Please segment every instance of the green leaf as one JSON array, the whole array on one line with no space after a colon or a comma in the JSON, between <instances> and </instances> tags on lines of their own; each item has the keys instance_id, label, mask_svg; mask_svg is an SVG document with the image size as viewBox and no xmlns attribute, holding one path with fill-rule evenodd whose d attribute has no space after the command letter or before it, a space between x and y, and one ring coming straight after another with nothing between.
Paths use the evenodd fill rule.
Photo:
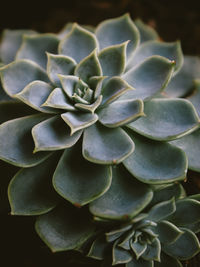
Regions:
<instances>
[{"instance_id":1,"label":"green leaf","mask_svg":"<svg viewBox=\"0 0 200 267\"><path fill-rule=\"evenodd\" d=\"M63 155L54 174L53 180L53 184L55 189L62 197L66 199L72 203L76 206L83 206L104 194L109 188L112 180L111 168L107 166L97 165L89 162L84 159L81 154L81 149L78 145L78 149L75 147L65 150Z\"/></svg>"},{"instance_id":2,"label":"green leaf","mask_svg":"<svg viewBox=\"0 0 200 267\"><path fill-rule=\"evenodd\" d=\"M126 220L131 218L138 214L151 201L153 195L151 189L147 186L138 182L123 168L119 167L113 167L113 174L112 183L108 191L102 196L96 200L90 203L90 210L92 214L99 217L106 218L114 220Z\"/></svg>"},{"instance_id":3,"label":"green leaf","mask_svg":"<svg viewBox=\"0 0 200 267\"><path fill-rule=\"evenodd\" d=\"M181 149L177 149L176 147L164 142L158 142L148 139L147 139L132 132L129 132L129 136L131 137L135 144L135 150L123 163L130 173L143 182L153 184L168 183L177 181L182 180L185 178L187 170L187 159L185 153Z\"/></svg>"},{"instance_id":4,"label":"green leaf","mask_svg":"<svg viewBox=\"0 0 200 267\"><path fill-rule=\"evenodd\" d=\"M0 102L9 101L13 99L9 97L9 96L4 90L2 86L1 81L0 82ZM0 66L0 67L4 67L2 66Z\"/></svg>"},{"instance_id":5,"label":"green leaf","mask_svg":"<svg viewBox=\"0 0 200 267\"><path fill-rule=\"evenodd\" d=\"M124 43L107 47L100 51L99 55L98 56L101 66L103 74L103 75L112 76L118 76L122 74L124 72L126 63L126 50L128 43L129 42L124 42Z\"/></svg>"},{"instance_id":6,"label":"green leaf","mask_svg":"<svg viewBox=\"0 0 200 267\"><path fill-rule=\"evenodd\" d=\"M34 81L30 83L22 90L22 91L14 95L14 97L20 100L31 107L36 110L44 113L48 113L53 114L51 113L56 113L56 111L50 108L41 106L53 90L53 87L48 84L48 83L41 81Z\"/></svg>"},{"instance_id":7,"label":"green leaf","mask_svg":"<svg viewBox=\"0 0 200 267\"><path fill-rule=\"evenodd\" d=\"M152 207L148 213L148 217L146 219L153 221L158 222L164 219L175 212L176 208L176 206L174 198L173 198L170 200L164 201L160 203L159 203Z\"/></svg>"},{"instance_id":8,"label":"green leaf","mask_svg":"<svg viewBox=\"0 0 200 267\"><path fill-rule=\"evenodd\" d=\"M127 48L127 58L129 58L139 44L139 33L136 27L132 21L129 15L130 14L126 14L122 16L117 18L105 20L97 26L96 33L96 35L100 45L100 49L113 45L120 44L129 40L131 40L130 41Z\"/></svg>"},{"instance_id":9,"label":"green leaf","mask_svg":"<svg viewBox=\"0 0 200 267\"><path fill-rule=\"evenodd\" d=\"M175 242L171 244L165 245L162 247L163 251L170 256L179 260L187 260L193 257L200 252L200 245L198 240L195 234L189 230L184 228L181 228L184 232Z\"/></svg>"},{"instance_id":10,"label":"green leaf","mask_svg":"<svg viewBox=\"0 0 200 267\"><path fill-rule=\"evenodd\" d=\"M117 246L118 240L114 243L112 250L112 265L114 265L126 263L130 261L131 261L132 257L131 253L129 251L125 250L124 249Z\"/></svg>"},{"instance_id":11,"label":"green leaf","mask_svg":"<svg viewBox=\"0 0 200 267\"><path fill-rule=\"evenodd\" d=\"M71 135L72 135L76 132L80 130L88 127L93 124L98 120L98 116L95 114L90 113L70 112L66 112L61 115L62 118L70 128L71 130Z\"/></svg>"},{"instance_id":12,"label":"green leaf","mask_svg":"<svg viewBox=\"0 0 200 267\"><path fill-rule=\"evenodd\" d=\"M176 202L176 209L175 213L168 217L170 218L166 219L168 220L176 225L179 226L188 227L186 226L200 221L200 202L196 200L190 199L181 199ZM188 212L185 211L190 211Z\"/></svg>"},{"instance_id":13,"label":"green leaf","mask_svg":"<svg viewBox=\"0 0 200 267\"><path fill-rule=\"evenodd\" d=\"M126 267L152 267L154 266L154 262L153 261L149 261L148 259L148 261L141 259L137 260L133 258L132 261L126 264Z\"/></svg>"},{"instance_id":14,"label":"green leaf","mask_svg":"<svg viewBox=\"0 0 200 267\"><path fill-rule=\"evenodd\" d=\"M30 115L32 115L34 112L34 110L28 106L22 103L23 102L9 101L1 102L0 103L0 124L9 120L25 116Z\"/></svg>"},{"instance_id":15,"label":"green leaf","mask_svg":"<svg viewBox=\"0 0 200 267\"><path fill-rule=\"evenodd\" d=\"M47 54L47 59L48 57L47 66L47 73L50 79L55 85L59 86L61 85L60 82L58 75L58 74L65 75L69 75L73 74L74 68L75 70L76 62L72 58L62 55L56 55L48 53Z\"/></svg>"},{"instance_id":16,"label":"green leaf","mask_svg":"<svg viewBox=\"0 0 200 267\"><path fill-rule=\"evenodd\" d=\"M157 94L164 90L169 81L174 70L174 63L166 58L159 56L152 56L143 61L142 63L131 69L121 77L133 87L137 89L133 91L129 91L121 97L123 99L128 99L132 98L135 99L139 98L144 100L148 100L153 97Z\"/></svg>"},{"instance_id":17,"label":"green leaf","mask_svg":"<svg viewBox=\"0 0 200 267\"><path fill-rule=\"evenodd\" d=\"M45 119L49 117L45 115L36 114L38 115L33 115L20 118L11 120L4 123L0 125L0 148L1 146L0 155L0 159L5 161L16 166L23 167L30 167L34 166L38 164L47 158L51 154L46 152L40 152L36 154L33 154L34 147L34 143L31 134L31 130L33 126Z\"/></svg>"},{"instance_id":18,"label":"green leaf","mask_svg":"<svg viewBox=\"0 0 200 267\"><path fill-rule=\"evenodd\" d=\"M47 74L35 63L29 60L19 60L11 63L7 65L0 69L0 73L2 81L2 85L7 94L12 97L14 95L22 91L26 85L27 86L30 82L37 80L46 81L44 82L49 82L49 80Z\"/></svg>"},{"instance_id":19,"label":"green leaf","mask_svg":"<svg viewBox=\"0 0 200 267\"><path fill-rule=\"evenodd\" d=\"M145 136L151 139L162 141L167 141L179 138L192 132L200 126L200 120L192 104L188 100L184 99L161 99L157 98L147 102L144 106L144 112L146 116L141 118L138 120L129 124L128 127L140 134Z\"/></svg>"},{"instance_id":20,"label":"green leaf","mask_svg":"<svg viewBox=\"0 0 200 267\"><path fill-rule=\"evenodd\" d=\"M87 82L88 81L90 77L95 76L101 76L102 74L101 66L97 56L96 48L95 50L81 61L80 62L76 67L75 70L75 75L82 79L82 80Z\"/></svg>"},{"instance_id":21,"label":"green leaf","mask_svg":"<svg viewBox=\"0 0 200 267\"><path fill-rule=\"evenodd\" d=\"M34 152L43 151L51 151L63 149L73 146L78 140L80 137L82 133L82 131L76 132L75 134L71 135L70 134L70 129L58 115L41 122L36 125L32 128L32 134L35 145L35 147Z\"/></svg>"},{"instance_id":22,"label":"green leaf","mask_svg":"<svg viewBox=\"0 0 200 267\"><path fill-rule=\"evenodd\" d=\"M146 243L142 243L142 244L138 242L130 242L130 245L132 250L135 255L137 260L139 259L142 254L143 254L147 247L147 244Z\"/></svg>"},{"instance_id":23,"label":"green leaf","mask_svg":"<svg viewBox=\"0 0 200 267\"><path fill-rule=\"evenodd\" d=\"M112 78L108 79L102 89L102 93L103 97L102 104L107 104L111 102L112 102L118 98L122 95L129 90L134 90L134 88L132 87L125 81L119 77L110 77Z\"/></svg>"},{"instance_id":24,"label":"green leaf","mask_svg":"<svg viewBox=\"0 0 200 267\"><path fill-rule=\"evenodd\" d=\"M54 190L53 189L50 177L52 176L57 163L57 159L58 155L57 155L49 157L49 158L40 164L34 167L21 169L14 177L11 181L8 188L8 195L11 208L11 215L38 215L49 212L51 210L57 205L58 199Z\"/></svg>"},{"instance_id":25,"label":"green leaf","mask_svg":"<svg viewBox=\"0 0 200 267\"><path fill-rule=\"evenodd\" d=\"M99 237L93 242L91 247L87 255L87 256L98 260L102 260L105 259L106 253L107 253L107 249L109 249L109 244L106 242L105 237L106 236L101 236Z\"/></svg>"},{"instance_id":26,"label":"green leaf","mask_svg":"<svg viewBox=\"0 0 200 267\"><path fill-rule=\"evenodd\" d=\"M78 247L84 243L94 232L94 226L91 222L86 212L75 208L70 206L63 206L65 207L60 207L50 212L39 217L36 222L36 230L41 238L53 252L64 251L74 249Z\"/></svg>"},{"instance_id":27,"label":"green leaf","mask_svg":"<svg viewBox=\"0 0 200 267\"><path fill-rule=\"evenodd\" d=\"M150 244L148 244L146 249L142 255L141 257L145 260L151 261L152 260L156 261L160 261L161 247L161 246L160 242L158 238L155 238L153 242Z\"/></svg>"},{"instance_id":28,"label":"green leaf","mask_svg":"<svg viewBox=\"0 0 200 267\"><path fill-rule=\"evenodd\" d=\"M187 97L187 98L194 106L200 118L200 109L199 105L200 101L200 79L198 80L193 81L194 85L195 85L195 89L192 93L192 94Z\"/></svg>"},{"instance_id":29,"label":"green leaf","mask_svg":"<svg viewBox=\"0 0 200 267\"><path fill-rule=\"evenodd\" d=\"M154 55L156 55L164 57L170 60L170 61L174 61L175 65L175 71L178 72L182 66L183 64L183 56L180 43L179 41L175 42L168 43L166 42L153 41L150 41L143 43L138 49L131 59L126 69L130 69L140 63L144 61L145 59Z\"/></svg>"},{"instance_id":30,"label":"green leaf","mask_svg":"<svg viewBox=\"0 0 200 267\"><path fill-rule=\"evenodd\" d=\"M170 143L175 146L181 149L186 153L188 160L189 169L199 172L200 170L200 159L199 155L200 143L200 131L199 129L194 132L190 134L178 139L171 142Z\"/></svg>"},{"instance_id":31,"label":"green leaf","mask_svg":"<svg viewBox=\"0 0 200 267\"><path fill-rule=\"evenodd\" d=\"M89 55L95 48L98 48L98 43L94 34L93 34L89 31L79 26L78 24L74 23L72 29L61 42L59 46L59 54L62 54L70 57L74 59L78 63L83 59Z\"/></svg>"},{"instance_id":32,"label":"green leaf","mask_svg":"<svg viewBox=\"0 0 200 267\"><path fill-rule=\"evenodd\" d=\"M143 101L139 99L137 100L126 100L116 101L106 106L98 111L97 113L99 117L99 121L104 125L107 127L113 128L125 125L135 120L136 120L142 116L144 116L143 109Z\"/></svg>"},{"instance_id":33,"label":"green leaf","mask_svg":"<svg viewBox=\"0 0 200 267\"><path fill-rule=\"evenodd\" d=\"M167 221L163 220L163 221L158 222L156 228L155 226L154 230L159 236L159 238L160 242L165 244L174 242L179 238L182 233L183 235L183 231L182 231L177 227L173 224Z\"/></svg>"},{"instance_id":34,"label":"green leaf","mask_svg":"<svg viewBox=\"0 0 200 267\"><path fill-rule=\"evenodd\" d=\"M116 239L120 239L118 238L127 231L131 229L132 227L132 225L126 225L128 226L121 227L110 231L106 233L106 241L108 242L112 242L116 240ZM119 244L118 242L118 245L123 248L123 246L121 246L122 243Z\"/></svg>"},{"instance_id":35,"label":"green leaf","mask_svg":"<svg viewBox=\"0 0 200 267\"><path fill-rule=\"evenodd\" d=\"M15 60L15 57L18 50L22 42L23 35L31 35L37 33L31 30L11 30L5 29L7 30L4 30L1 38L0 55L1 60L6 64L10 63Z\"/></svg>"},{"instance_id":36,"label":"green leaf","mask_svg":"<svg viewBox=\"0 0 200 267\"><path fill-rule=\"evenodd\" d=\"M133 152L134 148L134 143L125 131L119 127L114 129L105 127L97 122L91 126L84 131L83 142L83 156L88 160L95 163L104 164L117 164L121 162Z\"/></svg>"},{"instance_id":37,"label":"green leaf","mask_svg":"<svg viewBox=\"0 0 200 267\"><path fill-rule=\"evenodd\" d=\"M137 27L138 31L139 29L140 37L140 43L144 43L145 42L159 39L159 37L156 31L151 27L144 23L139 19L136 19L134 22Z\"/></svg>"},{"instance_id":38,"label":"green leaf","mask_svg":"<svg viewBox=\"0 0 200 267\"><path fill-rule=\"evenodd\" d=\"M191 92L194 86L194 79L200 78L200 71L199 73L200 65L200 61L199 57L191 56L184 56L184 62L182 67L178 73L174 76L168 85L165 90L165 92L168 96L175 97L183 97Z\"/></svg>"},{"instance_id":39,"label":"green leaf","mask_svg":"<svg viewBox=\"0 0 200 267\"><path fill-rule=\"evenodd\" d=\"M64 91L70 99L71 98L74 93L77 83L81 81L80 80L78 77L70 75L58 75L61 82L62 87Z\"/></svg>"},{"instance_id":40,"label":"green leaf","mask_svg":"<svg viewBox=\"0 0 200 267\"><path fill-rule=\"evenodd\" d=\"M93 104L88 104L76 103L75 106L77 109L82 110L88 112L94 113L94 112L100 105L102 101L102 95L100 95Z\"/></svg>"},{"instance_id":41,"label":"green leaf","mask_svg":"<svg viewBox=\"0 0 200 267\"><path fill-rule=\"evenodd\" d=\"M104 80L108 77L106 76L94 76L90 78L88 82L88 83L90 87L90 88L94 90L94 99L96 99L101 95L102 91L102 87Z\"/></svg>"},{"instance_id":42,"label":"green leaf","mask_svg":"<svg viewBox=\"0 0 200 267\"><path fill-rule=\"evenodd\" d=\"M157 267L183 267L183 266L178 260L167 255L163 253L161 253L161 261L159 262L154 262L154 266Z\"/></svg>"},{"instance_id":43,"label":"green leaf","mask_svg":"<svg viewBox=\"0 0 200 267\"><path fill-rule=\"evenodd\" d=\"M68 99L67 97L61 88L55 88L49 95L45 102L43 101L42 107L47 108L51 108L62 109L70 111L72 111L76 110L72 104Z\"/></svg>"},{"instance_id":44,"label":"green leaf","mask_svg":"<svg viewBox=\"0 0 200 267\"><path fill-rule=\"evenodd\" d=\"M173 184L165 185L165 187L163 188L159 188L155 190L154 191L154 195L152 200L150 204L152 206L160 202L164 201L169 200L173 197L176 199L177 199L181 198L184 192L184 190L183 186L179 183L175 183ZM184 196L185 198L185 195Z\"/></svg>"},{"instance_id":45,"label":"green leaf","mask_svg":"<svg viewBox=\"0 0 200 267\"><path fill-rule=\"evenodd\" d=\"M47 59L46 52L55 53L57 52L57 48L59 43L59 39L53 34L38 34L34 35L25 35L23 36L23 40L21 46L16 55L16 60L23 59L28 59L35 62L43 68L46 69Z\"/></svg>"}]
</instances>

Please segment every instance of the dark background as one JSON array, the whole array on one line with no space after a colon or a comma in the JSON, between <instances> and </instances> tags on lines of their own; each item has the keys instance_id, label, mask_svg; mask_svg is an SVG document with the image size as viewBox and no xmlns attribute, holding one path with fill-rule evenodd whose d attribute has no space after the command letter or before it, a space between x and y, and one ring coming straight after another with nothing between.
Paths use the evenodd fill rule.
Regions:
<instances>
[{"instance_id":1,"label":"dark background","mask_svg":"<svg viewBox=\"0 0 200 267\"><path fill-rule=\"evenodd\" d=\"M77 22L81 24L87 24L96 25L103 20L107 18L116 17L125 13L128 11L133 19L140 18L155 28L163 40L170 41L181 40L183 50L185 54L200 55L200 1L194 0L185 1L173 0L73 0L69 1L65 0L65 6L57 1L52 4L43 2L27 1L24 5L18 2L14 3L10 1L6 3L4 2L4 6L0 6L0 32L6 28L14 29L29 28L42 32L57 32L68 22ZM34 218L25 218L8 216L9 210L9 206L2 212L0 212L0 244L2 245L0 262L0 266L9 267L15 266L26 267L55 267L67 267L71 266L68 261L69 256L65 253L52 254L50 251L37 235L34 230ZM196 191L195 185L189 182L187 189L192 192ZM197 260L190 263L190 267L198 267L200 264ZM6 190L0 190L2 199L6 196ZM97 264L87 265L97 267ZM7 184L8 180L3 182ZM77 263L74 267L78 267Z\"/></svg>"},{"instance_id":2,"label":"dark background","mask_svg":"<svg viewBox=\"0 0 200 267\"><path fill-rule=\"evenodd\" d=\"M140 17L144 21L154 26L162 38L166 41L172 41L180 39L182 43L183 51L188 54L200 54L200 0L114 0L64 0L65 5L58 0L45 2L44 0L37 2L33 0L31 1L27 1L23 4L18 1L8 1L4 0L4 5L0 7L0 31L5 28L9 28L13 29L20 28L31 28L43 32L58 32L68 21L75 21L82 24L87 24L96 25L104 19L121 15L128 11L133 19Z\"/></svg>"}]
</instances>

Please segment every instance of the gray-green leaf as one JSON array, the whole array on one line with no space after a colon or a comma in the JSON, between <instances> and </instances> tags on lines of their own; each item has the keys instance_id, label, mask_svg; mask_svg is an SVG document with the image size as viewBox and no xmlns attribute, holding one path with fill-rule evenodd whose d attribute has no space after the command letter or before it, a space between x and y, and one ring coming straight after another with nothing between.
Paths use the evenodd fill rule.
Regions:
<instances>
[{"instance_id":1,"label":"gray-green leaf","mask_svg":"<svg viewBox=\"0 0 200 267\"><path fill-rule=\"evenodd\" d=\"M117 220L125 220L133 217L139 213L151 200L153 195L151 189L147 186L138 182L122 167L113 167L113 175L111 187L109 189L105 194L98 199L90 203L90 210L94 215L99 217Z\"/></svg>"},{"instance_id":2,"label":"gray-green leaf","mask_svg":"<svg viewBox=\"0 0 200 267\"><path fill-rule=\"evenodd\" d=\"M111 183L112 177L111 168L108 166L97 165L89 162L84 159L81 154L81 149L78 145L78 149L75 147L66 150L63 155L59 162L58 166L54 174L53 181L54 187L59 194L63 197L68 200L76 206L81 206L86 204L90 202L104 194L109 188Z\"/></svg>"}]
</instances>

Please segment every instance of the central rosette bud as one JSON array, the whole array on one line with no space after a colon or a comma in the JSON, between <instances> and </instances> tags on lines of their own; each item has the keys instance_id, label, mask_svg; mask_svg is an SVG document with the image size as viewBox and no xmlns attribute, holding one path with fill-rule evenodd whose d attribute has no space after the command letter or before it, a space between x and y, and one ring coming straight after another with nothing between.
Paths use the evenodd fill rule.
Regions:
<instances>
[{"instance_id":1,"label":"central rosette bud","mask_svg":"<svg viewBox=\"0 0 200 267\"><path fill-rule=\"evenodd\" d=\"M91 90L87 84L80 80L75 87L74 94L73 92L72 99L73 99L75 103L89 104L92 104L94 99L94 91L92 89Z\"/></svg>"}]
</instances>

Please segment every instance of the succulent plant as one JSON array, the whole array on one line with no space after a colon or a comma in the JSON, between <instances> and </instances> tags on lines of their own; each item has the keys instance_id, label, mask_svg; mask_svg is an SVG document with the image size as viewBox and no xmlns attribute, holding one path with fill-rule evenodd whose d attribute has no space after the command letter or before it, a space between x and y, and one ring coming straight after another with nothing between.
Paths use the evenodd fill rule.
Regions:
<instances>
[{"instance_id":1,"label":"succulent plant","mask_svg":"<svg viewBox=\"0 0 200 267\"><path fill-rule=\"evenodd\" d=\"M126 267L149 266L182 266L180 261L189 259L195 255L200 251L200 245L198 240L194 233L200 232L199 216L200 208L200 195L195 195L188 197L184 197L182 189L180 185L175 184L154 189L154 197L147 207L140 213L134 217L128 222L115 222L98 217L96 219L100 225L96 235L84 249L88 256L105 262L105 266L111 266L121 264ZM111 202L107 199L108 207ZM187 210L191 212L184 212Z\"/></svg>"},{"instance_id":2,"label":"succulent plant","mask_svg":"<svg viewBox=\"0 0 200 267\"><path fill-rule=\"evenodd\" d=\"M3 34L0 49L1 66L0 71L2 87L0 105L0 160L21 168L9 183L8 192L12 215L41 215L37 218L36 230L52 251L63 251L79 248L96 233L96 227L91 216L107 221L123 222L135 229L134 218L142 218L137 225L148 219L139 215L149 206L155 193L154 186L162 184L178 183L186 178L188 159L183 147L176 145L179 140L190 137L200 125L198 112L195 108L195 104L187 99L166 97L169 92L170 80L175 80L182 71L183 57L179 42L167 43L159 41L156 32L138 20L134 24L128 14L117 18L107 20L99 24L96 29L70 22L59 34L41 34L31 31L18 30L14 31L6 30ZM171 205L175 206L174 200L168 200ZM162 201L159 205L164 205Z\"/></svg>"}]
</instances>

